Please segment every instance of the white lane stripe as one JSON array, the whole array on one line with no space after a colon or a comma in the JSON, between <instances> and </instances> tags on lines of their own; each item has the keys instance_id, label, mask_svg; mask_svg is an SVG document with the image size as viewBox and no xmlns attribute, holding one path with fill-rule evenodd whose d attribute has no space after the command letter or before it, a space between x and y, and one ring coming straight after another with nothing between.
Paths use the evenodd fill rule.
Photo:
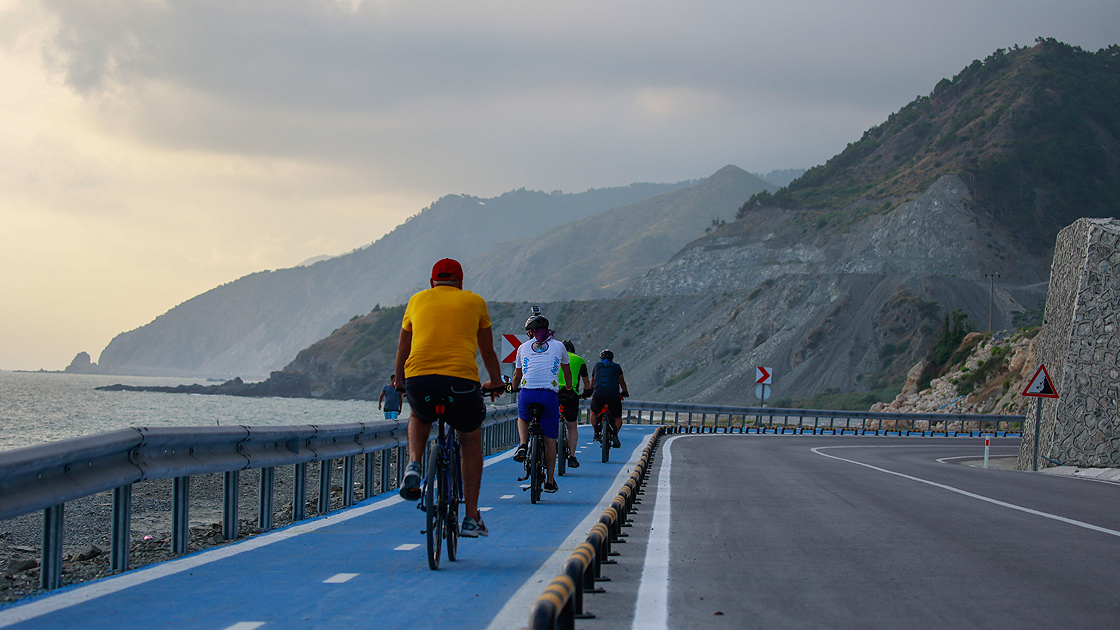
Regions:
<instances>
[{"instance_id":1,"label":"white lane stripe","mask_svg":"<svg viewBox=\"0 0 1120 630\"><path fill-rule=\"evenodd\" d=\"M228 627L223 630L255 630L266 624L263 622L238 622Z\"/></svg>"},{"instance_id":2,"label":"white lane stripe","mask_svg":"<svg viewBox=\"0 0 1120 630\"><path fill-rule=\"evenodd\" d=\"M636 600L632 626L634 630L645 629L661 630L667 628L667 598L669 579L671 509L670 499L671 481L671 445L679 436L673 436L666 440L662 449L660 469L658 476L657 491L646 552Z\"/></svg>"},{"instance_id":3,"label":"white lane stripe","mask_svg":"<svg viewBox=\"0 0 1120 630\"><path fill-rule=\"evenodd\" d=\"M507 628L523 628L530 608L574 551L581 544L586 540L587 533L618 494L618 489L628 478L653 434L648 434L632 452L626 465L622 466L614 481L608 488L598 503L557 548L557 549L513 595L489 624L486 630L503 630Z\"/></svg>"},{"instance_id":4,"label":"white lane stripe","mask_svg":"<svg viewBox=\"0 0 1120 630\"><path fill-rule=\"evenodd\" d=\"M410 551L417 548L421 545L417 543L405 543L407 544L402 544L394 548L395 551Z\"/></svg>"},{"instance_id":5,"label":"white lane stripe","mask_svg":"<svg viewBox=\"0 0 1120 630\"><path fill-rule=\"evenodd\" d=\"M323 581L323 583L328 584L339 584L344 583L352 579L358 575L360 575L356 573L339 573Z\"/></svg>"},{"instance_id":6,"label":"white lane stripe","mask_svg":"<svg viewBox=\"0 0 1120 630\"><path fill-rule=\"evenodd\" d=\"M77 586L65 591L23 604L0 610L0 628L6 627L161 578L187 571L206 564L273 544L403 502L399 495L393 494L368 505L328 514L284 529L256 536L234 544L215 548L182 558L147 566L119 575ZM510 457L514 454L512 450L484 459L484 466L490 466Z\"/></svg>"},{"instance_id":7,"label":"white lane stripe","mask_svg":"<svg viewBox=\"0 0 1120 630\"><path fill-rule=\"evenodd\" d=\"M477 509L481 512L486 512L492 510L492 507L480 507Z\"/></svg>"},{"instance_id":8,"label":"white lane stripe","mask_svg":"<svg viewBox=\"0 0 1120 630\"><path fill-rule=\"evenodd\" d=\"M884 473L925 484L1006 508L1015 510L1110 535L1120 537L1120 531L1109 529L1061 516L1009 503L963 490L961 489L864 463L821 452L824 449L843 447L817 447L810 450L821 456L861 466ZM878 448L873 446L867 446L859 448Z\"/></svg>"},{"instance_id":9,"label":"white lane stripe","mask_svg":"<svg viewBox=\"0 0 1120 630\"><path fill-rule=\"evenodd\" d=\"M503 495L498 498L505 500L514 498L515 495L509 494L505 495Z\"/></svg>"}]
</instances>

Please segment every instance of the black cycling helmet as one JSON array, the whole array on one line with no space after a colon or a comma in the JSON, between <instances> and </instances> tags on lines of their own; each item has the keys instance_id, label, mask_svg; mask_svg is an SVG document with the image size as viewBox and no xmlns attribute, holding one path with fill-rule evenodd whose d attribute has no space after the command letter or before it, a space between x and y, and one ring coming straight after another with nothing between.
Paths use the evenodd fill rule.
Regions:
<instances>
[{"instance_id":1,"label":"black cycling helmet","mask_svg":"<svg viewBox=\"0 0 1120 630\"><path fill-rule=\"evenodd\" d=\"M614 356L613 352L608 349L603 349L599 355L600 359L605 359L609 361L613 360Z\"/></svg>"},{"instance_id":2,"label":"black cycling helmet","mask_svg":"<svg viewBox=\"0 0 1120 630\"><path fill-rule=\"evenodd\" d=\"M525 329L528 333L532 333L535 330L543 328L547 329L549 327L549 323L548 319L540 315L533 315L526 320L525 325Z\"/></svg>"},{"instance_id":3,"label":"black cycling helmet","mask_svg":"<svg viewBox=\"0 0 1120 630\"><path fill-rule=\"evenodd\" d=\"M570 340L563 340L563 344L567 352L573 353L575 352L574 345Z\"/></svg>"}]
</instances>

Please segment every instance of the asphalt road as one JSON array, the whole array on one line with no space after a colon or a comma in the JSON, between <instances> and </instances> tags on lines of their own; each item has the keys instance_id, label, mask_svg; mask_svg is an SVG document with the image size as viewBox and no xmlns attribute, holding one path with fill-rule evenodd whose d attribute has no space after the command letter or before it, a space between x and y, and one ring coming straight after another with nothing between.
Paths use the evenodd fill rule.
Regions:
<instances>
[{"instance_id":1,"label":"asphalt road","mask_svg":"<svg viewBox=\"0 0 1120 630\"><path fill-rule=\"evenodd\" d=\"M658 449L657 463L617 565L604 567L606 593L586 596L586 609L598 617L577 622L578 628L1042 628L1120 628L1120 485L1046 475L959 465L959 457L983 457L983 439L708 434L673 436ZM1018 438L992 439L992 456L1017 453Z\"/></svg>"}]
</instances>

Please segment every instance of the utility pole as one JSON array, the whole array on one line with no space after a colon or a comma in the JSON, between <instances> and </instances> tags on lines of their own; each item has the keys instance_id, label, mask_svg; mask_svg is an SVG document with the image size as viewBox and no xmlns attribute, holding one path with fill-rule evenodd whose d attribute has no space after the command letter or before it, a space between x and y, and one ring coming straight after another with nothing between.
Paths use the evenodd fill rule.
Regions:
<instances>
[{"instance_id":1,"label":"utility pole","mask_svg":"<svg viewBox=\"0 0 1120 630\"><path fill-rule=\"evenodd\" d=\"M991 274L984 274L990 281L989 304L989 324L988 331L989 333L993 332L993 312L994 290L994 279L1000 277L1000 273L993 273Z\"/></svg>"}]
</instances>

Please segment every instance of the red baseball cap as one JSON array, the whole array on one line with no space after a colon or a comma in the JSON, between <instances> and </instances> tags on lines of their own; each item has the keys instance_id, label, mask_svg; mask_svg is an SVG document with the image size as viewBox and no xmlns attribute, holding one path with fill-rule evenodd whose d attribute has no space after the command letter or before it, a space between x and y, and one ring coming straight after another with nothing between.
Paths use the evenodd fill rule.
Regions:
<instances>
[{"instance_id":1,"label":"red baseball cap","mask_svg":"<svg viewBox=\"0 0 1120 630\"><path fill-rule=\"evenodd\" d=\"M445 258L436 262L432 269L431 282L455 280L463 281L463 271L459 262L450 258Z\"/></svg>"}]
</instances>

